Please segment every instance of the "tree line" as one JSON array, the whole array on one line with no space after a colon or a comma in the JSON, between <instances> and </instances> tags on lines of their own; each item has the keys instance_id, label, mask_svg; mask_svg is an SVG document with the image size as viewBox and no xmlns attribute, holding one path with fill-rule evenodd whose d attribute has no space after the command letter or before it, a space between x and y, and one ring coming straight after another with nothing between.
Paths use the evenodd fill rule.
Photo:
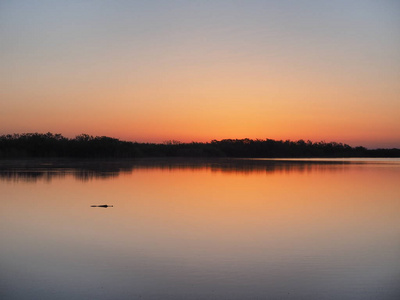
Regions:
<instances>
[{"instance_id":1,"label":"tree line","mask_svg":"<svg viewBox=\"0 0 400 300\"><path fill-rule=\"evenodd\" d=\"M88 158L128 158L151 157L235 157L258 158L296 158L319 157L400 157L400 149L367 149L363 147L352 147L346 144L334 142L315 142L300 140L296 141L264 139L231 139L215 140L205 143L194 142L190 143L182 143L178 141L170 141L162 143L143 143L123 141L118 139L104 136L93 136L86 134L79 135L74 138L66 138L60 134L46 133L26 133L22 134L9 134L0 136L0 158L36 158L43 157Z\"/></svg>"}]
</instances>

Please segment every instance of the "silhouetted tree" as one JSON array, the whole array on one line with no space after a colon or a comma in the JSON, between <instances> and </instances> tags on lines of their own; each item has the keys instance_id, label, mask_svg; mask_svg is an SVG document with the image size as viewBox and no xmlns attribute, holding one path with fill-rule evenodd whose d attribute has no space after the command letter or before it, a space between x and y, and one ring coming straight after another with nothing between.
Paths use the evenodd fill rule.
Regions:
<instances>
[{"instance_id":1,"label":"silhouetted tree","mask_svg":"<svg viewBox=\"0 0 400 300\"><path fill-rule=\"evenodd\" d=\"M296 141L284 140L277 141L270 139L233 139L213 140L208 143L183 143L173 140L165 142L161 144L128 142L105 136L93 136L86 134L79 135L72 139L65 138L60 134L53 134L49 132L44 134L37 133L9 134L0 136L0 158L49 157L105 158L110 157L118 158L129 157L235 157L264 157L268 158L291 157L390 157L400 157L400 149L381 149L369 150L361 146L353 148L343 143L319 141L315 143L302 140Z\"/></svg>"}]
</instances>

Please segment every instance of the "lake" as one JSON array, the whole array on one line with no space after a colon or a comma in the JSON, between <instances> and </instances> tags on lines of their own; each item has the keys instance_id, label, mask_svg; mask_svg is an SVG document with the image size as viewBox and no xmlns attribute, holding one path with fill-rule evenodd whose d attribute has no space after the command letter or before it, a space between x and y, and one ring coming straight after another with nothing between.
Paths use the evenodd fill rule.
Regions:
<instances>
[{"instance_id":1,"label":"lake","mask_svg":"<svg viewBox=\"0 0 400 300\"><path fill-rule=\"evenodd\" d=\"M255 159L174 160L147 160L96 161L36 160L0 161L0 299L301 299L352 299L367 300L400 299L400 159L269 160ZM114 206L106 208L90 206L103 204Z\"/></svg>"}]
</instances>

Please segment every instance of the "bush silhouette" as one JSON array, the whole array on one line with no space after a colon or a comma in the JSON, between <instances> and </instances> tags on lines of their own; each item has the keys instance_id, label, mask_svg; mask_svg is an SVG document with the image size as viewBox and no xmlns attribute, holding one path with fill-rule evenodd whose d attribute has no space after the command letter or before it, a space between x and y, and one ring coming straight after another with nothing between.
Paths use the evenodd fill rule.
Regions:
<instances>
[{"instance_id":1,"label":"bush silhouette","mask_svg":"<svg viewBox=\"0 0 400 300\"><path fill-rule=\"evenodd\" d=\"M183 143L173 140L159 144L151 143L142 143L122 141L118 139L104 136L93 136L86 134L81 134L72 139L68 139L60 134L53 134L49 132L44 134L38 133L10 134L0 136L0 158L24 158L47 157L94 158L125 158L148 157L236 157L259 158L281 158L286 157L290 158L321 157L400 157L400 149L381 149L369 150L364 147L352 147L346 144L334 142L315 142L301 140L297 141L284 140L277 141L270 139L233 139L213 140L208 143Z\"/></svg>"}]
</instances>

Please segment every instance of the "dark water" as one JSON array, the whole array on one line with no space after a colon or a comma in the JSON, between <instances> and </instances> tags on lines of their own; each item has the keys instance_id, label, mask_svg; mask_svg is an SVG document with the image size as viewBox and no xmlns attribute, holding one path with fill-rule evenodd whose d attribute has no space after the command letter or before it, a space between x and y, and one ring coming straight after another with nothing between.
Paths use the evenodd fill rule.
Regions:
<instances>
[{"instance_id":1,"label":"dark water","mask_svg":"<svg viewBox=\"0 0 400 300\"><path fill-rule=\"evenodd\" d=\"M191 160L95 161L0 161L0 299L361 299L400 299L400 161L396 159L287 161L269 160ZM114 205L106 208L90 205Z\"/></svg>"}]
</instances>

